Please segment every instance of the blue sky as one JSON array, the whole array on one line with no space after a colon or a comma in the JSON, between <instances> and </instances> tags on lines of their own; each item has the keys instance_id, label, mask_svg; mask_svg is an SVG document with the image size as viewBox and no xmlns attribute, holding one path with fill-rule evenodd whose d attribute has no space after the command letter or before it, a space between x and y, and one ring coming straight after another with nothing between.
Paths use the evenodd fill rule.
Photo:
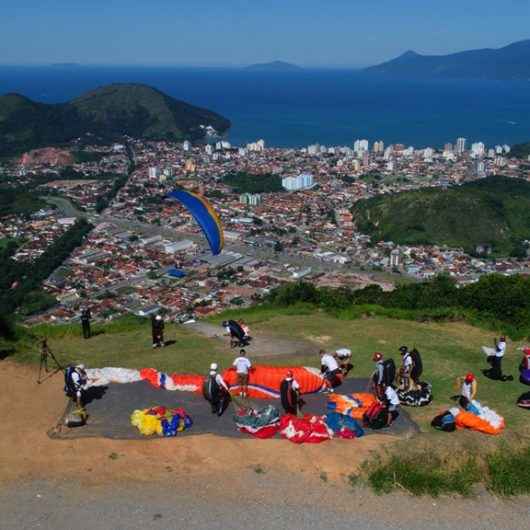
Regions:
<instances>
[{"instance_id":1,"label":"blue sky","mask_svg":"<svg viewBox=\"0 0 530 530\"><path fill-rule=\"evenodd\" d=\"M409 49L424 53L448 53L465 49L502 46L513 41L530 38L530 0L186 0L0 0L0 64L25 64L59 62L107 64L239 65L280 59L308 66L353 66L373 64L393 57Z\"/></svg>"}]
</instances>

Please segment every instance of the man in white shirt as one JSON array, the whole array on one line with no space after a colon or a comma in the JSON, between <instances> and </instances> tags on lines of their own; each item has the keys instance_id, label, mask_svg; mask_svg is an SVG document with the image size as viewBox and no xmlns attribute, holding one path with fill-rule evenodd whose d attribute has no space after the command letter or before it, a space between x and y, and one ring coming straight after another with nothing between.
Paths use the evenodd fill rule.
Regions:
<instances>
[{"instance_id":1,"label":"man in white shirt","mask_svg":"<svg viewBox=\"0 0 530 530\"><path fill-rule=\"evenodd\" d=\"M503 375L502 368L502 360L505 354L506 350L506 342L505 337L500 337L499 341L495 341L495 354L488 358L489 362L490 362L492 367L488 375L493 379L504 381L513 380L513 376L509 376Z\"/></svg>"},{"instance_id":2,"label":"man in white shirt","mask_svg":"<svg viewBox=\"0 0 530 530\"><path fill-rule=\"evenodd\" d=\"M300 397L300 388L299 384L294 377L292 370L288 370L285 377L280 384L280 395L282 406L287 414L298 415L299 411L303 404L303 402Z\"/></svg>"},{"instance_id":3,"label":"man in white shirt","mask_svg":"<svg viewBox=\"0 0 530 530\"><path fill-rule=\"evenodd\" d=\"M411 373L414 365L412 357L408 350L407 346L400 346L399 350L402 356L402 360L400 372L401 386L402 390L406 391L410 390L411 383L410 378Z\"/></svg>"},{"instance_id":4,"label":"man in white shirt","mask_svg":"<svg viewBox=\"0 0 530 530\"><path fill-rule=\"evenodd\" d=\"M334 356L325 352L324 350L320 350L320 354L321 372L324 375L325 387L322 391L329 392L333 392L335 387L339 386L342 382L342 376L341 371L337 362Z\"/></svg>"},{"instance_id":5,"label":"man in white shirt","mask_svg":"<svg viewBox=\"0 0 530 530\"><path fill-rule=\"evenodd\" d=\"M385 388L383 400L387 408L388 412L388 426L399 416L399 411L400 401L397 393L393 387L389 385Z\"/></svg>"},{"instance_id":6,"label":"man in white shirt","mask_svg":"<svg viewBox=\"0 0 530 530\"><path fill-rule=\"evenodd\" d=\"M346 377L353 367L353 365L351 362L352 357L352 353L350 349L346 348L341 348L336 350L335 355L340 367L342 374Z\"/></svg>"},{"instance_id":7,"label":"man in white shirt","mask_svg":"<svg viewBox=\"0 0 530 530\"><path fill-rule=\"evenodd\" d=\"M239 356L234 360L233 365L235 367L237 375L239 388L240 388L240 396L244 398L248 397L248 388L249 372L252 366L250 360L246 357L246 353L244 349L242 349Z\"/></svg>"}]
</instances>

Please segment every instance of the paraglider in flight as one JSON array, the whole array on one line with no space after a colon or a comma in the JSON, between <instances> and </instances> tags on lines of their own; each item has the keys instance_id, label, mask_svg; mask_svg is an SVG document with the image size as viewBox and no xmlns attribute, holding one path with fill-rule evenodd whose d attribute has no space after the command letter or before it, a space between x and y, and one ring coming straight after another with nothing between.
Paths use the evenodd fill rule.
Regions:
<instances>
[{"instance_id":1,"label":"paraglider in flight","mask_svg":"<svg viewBox=\"0 0 530 530\"><path fill-rule=\"evenodd\" d=\"M183 189L179 189L168 194L168 198L176 199L182 203L189 211L200 226L206 237L213 255L219 254L224 246L224 237L223 230L220 219L210 203L202 196L193 193Z\"/></svg>"}]
</instances>

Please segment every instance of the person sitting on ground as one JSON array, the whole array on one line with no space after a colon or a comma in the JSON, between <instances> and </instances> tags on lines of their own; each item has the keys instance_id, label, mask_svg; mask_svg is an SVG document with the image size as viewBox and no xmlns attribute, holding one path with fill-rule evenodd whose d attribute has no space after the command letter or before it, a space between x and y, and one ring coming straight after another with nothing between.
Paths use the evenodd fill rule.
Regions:
<instances>
[{"instance_id":1,"label":"person sitting on ground","mask_svg":"<svg viewBox=\"0 0 530 530\"><path fill-rule=\"evenodd\" d=\"M457 384L459 388L460 393L458 399L459 404L462 409L467 410L472 401L474 400L477 394L478 388L478 384L476 379L473 373L468 372L465 377L459 377L457 380Z\"/></svg>"},{"instance_id":2,"label":"person sitting on ground","mask_svg":"<svg viewBox=\"0 0 530 530\"><path fill-rule=\"evenodd\" d=\"M246 357L246 353L244 349L241 349L238 357L234 360L233 365L235 367L237 375L238 383L240 391L240 396L244 398L248 397L248 390L249 372L252 366L250 360Z\"/></svg>"},{"instance_id":3,"label":"person sitting on ground","mask_svg":"<svg viewBox=\"0 0 530 530\"><path fill-rule=\"evenodd\" d=\"M72 399L76 403L79 408L82 408L84 404L84 398L88 383L88 377L83 364L79 364L74 366L68 366L65 370L65 385L64 390L66 395Z\"/></svg>"},{"instance_id":4,"label":"person sitting on ground","mask_svg":"<svg viewBox=\"0 0 530 530\"><path fill-rule=\"evenodd\" d=\"M300 396L300 388L299 384L294 377L292 370L288 370L285 377L280 384L280 395L282 406L287 414L298 415L299 414L304 403Z\"/></svg>"},{"instance_id":5,"label":"person sitting on ground","mask_svg":"<svg viewBox=\"0 0 530 530\"><path fill-rule=\"evenodd\" d=\"M412 384L411 375L413 367L413 360L407 346L402 346L399 348L402 358L401 365L399 373L400 389L407 392L412 390Z\"/></svg>"},{"instance_id":6,"label":"person sitting on ground","mask_svg":"<svg viewBox=\"0 0 530 530\"><path fill-rule=\"evenodd\" d=\"M384 379L384 357L382 353L378 352L374 352L372 358L375 363L375 369L372 376L372 385L374 390L374 394L377 396L381 395L384 389L382 388Z\"/></svg>"},{"instance_id":7,"label":"person sitting on ground","mask_svg":"<svg viewBox=\"0 0 530 530\"><path fill-rule=\"evenodd\" d=\"M165 325L161 315L156 315L156 317L152 318L152 347L154 348L161 347L165 347L164 338L164 329Z\"/></svg>"},{"instance_id":8,"label":"person sitting on ground","mask_svg":"<svg viewBox=\"0 0 530 530\"><path fill-rule=\"evenodd\" d=\"M399 415L399 411L400 401L397 392L391 385L387 385L385 389L381 400L383 404L386 408L388 412L387 426L389 426L396 420Z\"/></svg>"},{"instance_id":9,"label":"person sitting on ground","mask_svg":"<svg viewBox=\"0 0 530 530\"><path fill-rule=\"evenodd\" d=\"M334 389L342 384L343 376L338 363L334 356L325 352L324 350L320 350L319 354L320 356L321 372L324 376L324 386L322 390L324 392L334 392Z\"/></svg>"},{"instance_id":10,"label":"person sitting on ground","mask_svg":"<svg viewBox=\"0 0 530 530\"><path fill-rule=\"evenodd\" d=\"M495 354L488 356L488 361L491 365L491 369L483 371L486 375L492 379L502 381L513 380L513 376L507 376L503 374L502 369L502 361L504 357L506 350L506 342L505 337L501 337L498 341L495 338Z\"/></svg>"},{"instance_id":11,"label":"person sitting on ground","mask_svg":"<svg viewBox=\"0 0 530 530\"><path fill-rule=\"evenodd\" d=\"M203 395L207 401L211 404L211 412L220 418L228 406L231 398L228 385L223 378L218 372L218 363L211 363L209 373L205 381L203 387Z\"/></svg>"},{"instance_id":12,"label":"person sitting on ground","mask_svg":"<svg viewBox=\"0 0 530 530\"><path fill-rule=\"evenodd\" d=\"M350 349L344 348L336 349L335 356L339 364L340 370L345 378L353 368L353 364L351 362L352 357L352 353Z\"/></svg>"}]
</instances>

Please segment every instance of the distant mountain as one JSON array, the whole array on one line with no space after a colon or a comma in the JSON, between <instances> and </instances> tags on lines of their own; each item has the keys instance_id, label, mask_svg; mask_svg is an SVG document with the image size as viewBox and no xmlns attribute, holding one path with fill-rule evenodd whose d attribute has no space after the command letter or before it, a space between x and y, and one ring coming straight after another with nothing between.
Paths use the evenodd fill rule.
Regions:
<instances>
[{"instance_id":1,"label":"distant mountain","mask_svg":"<svg viewBox=\"0 0 530 530\"><path fill-rule=\"evenodd\" d=\"M464 248L467 252L474 253L478 246L489 246L496 256L525 255L522 242L530 238L530 183L523 180L503 177L489 177L474 182L446 189L434 188L378 196L357 202L352 211L359 230L372 236L375 241L383 240L412 245L433 244Z\"/></svg>"},{"instance_id":2,"label":"distant mountain","mask_svg":"<svg viewBox=\"0 0 530 530\"><path fill-rule=\"evenodd\" d=\"M511 156L522 159L529 159L530 155L530 142L526 142L528 143L525 143L513 145L510 152Z\"/></svg>"},{"instance_id":3,"label":"distant mountain","mask_svg":"<svg viewBox=\"0 0 530 530\"><path fill-rule=\"evenodd\" d=\"M300 66L290 63L282 61L274 61L272 62L255 64L247 66L244 70L251 71L276 72L293 72L303 70Z\"/></svg>"},{"instance_id":4,"label":"distant mountain","mask_svg":"<svg viewBox=\"0 0 530 530\"><path fill-rule=\"evenodd\" d=\"M511 80L530 80L530 40L523 40L498 49L482 49L466 51L447 55L422 55L410 50L395 59L364 69L365 73L380 74L391 77L408 78L465 78Z\"/></svg>"},{"instance_id":5,"label":"distant mountain","mask_svg":"<svg viewBox=\"0 0 530 530\"><path fill-rule=\"evenodd\" d=\"M44 146L62 145L74 139L90 134L101 141L112 141L126 135L136 138L179 140L186 138L197 139L206 135L205 127L209 125L221 133L230 128L230 121L214 112L187 104L146 85L134 84L113 84L96 89L64 104L46 104L33 101L23 95L11 93L0 97L0 155L9 155Z\"/></svg>"}]
</instances>

